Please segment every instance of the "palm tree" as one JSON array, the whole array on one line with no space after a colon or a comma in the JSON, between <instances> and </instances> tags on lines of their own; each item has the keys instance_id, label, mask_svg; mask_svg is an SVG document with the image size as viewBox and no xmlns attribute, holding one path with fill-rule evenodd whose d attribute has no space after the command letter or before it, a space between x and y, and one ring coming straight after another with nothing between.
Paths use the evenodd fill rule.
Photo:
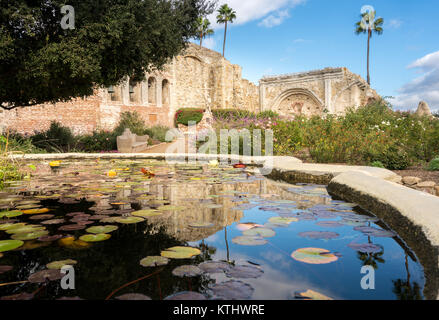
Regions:
<instances>
[{"instance_id":1,"label":"palm tree","mask_svg":"<svg viewBox=\"0 0 439 320\"><path fill-rule=\"evenodd\" d=\"M224 38L223 49L223 56L224 58L225 51L225 47L227 30L227 26L228 22L233 23L233 22L236 18L236 12L226 4L224 4L219 8L217 18L217 23L224 24L225 24Z\"/></svg>"},{"instance_id":2,"label":"palm tree","mask_svg":"<svg viewBox=\"0 0 439 320\"><path fill-rule=\"evenodd\" d=\"M207 37L207 36L211 36L214 32L214 30L210 28L210 22L208 19L201 17L199 17L197 21L197 25L198 35L196 38L200 40L200 46L201 48L203 39Z\"/></svg>"},{"instance_id":3,"label":"palm tree","mask_svg":"<svg viewBox=\"0 0 439 320\"><path fill-rule=\"evenodd\" d=\"M361 16L362 20L356 23L356 28L355 33L358 35L362 33L367 33L368 37L367 44L367 81L370 86L370 73L369 69L370 59L370 40L373 33L380 35L383 33L383 29L384 19L380 18L375 19L376 11L370 11L362 14Z\"/></svg>"}]
</instances>

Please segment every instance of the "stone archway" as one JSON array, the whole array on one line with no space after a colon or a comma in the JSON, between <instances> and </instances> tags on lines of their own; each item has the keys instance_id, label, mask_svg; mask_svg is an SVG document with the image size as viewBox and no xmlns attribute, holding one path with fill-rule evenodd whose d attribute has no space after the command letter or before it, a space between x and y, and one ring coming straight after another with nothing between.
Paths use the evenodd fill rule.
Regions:
<instances>
[{"instance_id":1,"label":"stone archway","mask_svg":"<svg viewBox=\"0 0 439 320\"><path fill-rule=\"evenodd\" d=\"M282 115L288 116L305 115L303 116L323 115L324 105L320 99L312 92L310 90L299 88L293 88L285 91L281 94L278 97L275 101L272 110L277 112Z\"/></svg>"}]
</instances>

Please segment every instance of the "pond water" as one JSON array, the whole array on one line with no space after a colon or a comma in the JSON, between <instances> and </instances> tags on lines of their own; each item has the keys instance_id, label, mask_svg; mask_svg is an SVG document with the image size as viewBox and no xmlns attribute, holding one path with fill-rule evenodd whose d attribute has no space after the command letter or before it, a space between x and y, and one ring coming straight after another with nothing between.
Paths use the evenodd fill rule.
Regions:
<instances>
[{"instance_id":1,"label":"pond water","mask_svg":"<svg viewBox=\"0 0 439 320\"><path fill-rule=\"evenodd\" d=\"M378 218L353 204L333 199L328 195L325 186L305 184L294 185L276 182L254 173L254 169L207 165L171 164L153 160L76 161L31 163L32 178L27 181L10 183L0 196L0 299L58 299L62 298L101 299L157 299L174 298L243 299L306 299L311 298L352 299L421 299L425 280L422 267L411 249ZM63 289L60 268L65 264L73 266L75 289ZM374 266L374 290L362 290L362 278L372 274L360 272L363 266ZM66 274L73 277L71 269ZM72 280L63 280L71 285Z\"/></svg>"}]
</instances>

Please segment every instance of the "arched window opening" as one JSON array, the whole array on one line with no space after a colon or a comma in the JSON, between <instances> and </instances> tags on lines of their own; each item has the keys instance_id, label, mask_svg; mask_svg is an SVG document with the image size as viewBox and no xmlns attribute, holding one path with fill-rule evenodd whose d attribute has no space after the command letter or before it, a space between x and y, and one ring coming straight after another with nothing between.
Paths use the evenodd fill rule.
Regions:
<instances>
[{"instance_id":1,"label":"arched window opening","mask_svg":"<svg viewBox=\"0 0 439 320\"><path fill-rule=\"evenodd\" d=\"M162 82L162 104L165 106L169 106L170 102L170 85L168 80L166 79L165 78Z\"/></svg>"},{"instance_id":2,"label":"arched window opening","mask_svg":"<svg viewBox=\"0 0 439 320\"><path fill-rule=\"evenodd\" d=\"M155 105L157 102L156 96L157 92L156 87L156 79L153 77L152 77L148 79L148 103L151 104Z\"/></svg>"},{"instance_id":3,"label":"arched window opening","mask_svg":"<svg viewBox=\"0 0 439 320\"><path fill-rule=\"evenodd\" d=\"M110 95L110 100L113 101L122 101L122 91L120 86L109 86L107 90L108 90L108 94Z\"/></svg>"},{"instance_id":4,"label":"arched window opening","mask_svg":"<svg viewBox=\"0 0 439 320\"><path fill-rule=\"evenodd\" d=\"M140 103L141 97L140 83L139 82L135 82L130 80L129 85L129 90L130 102L135 103Z\"/></svg>"}]
</instances>

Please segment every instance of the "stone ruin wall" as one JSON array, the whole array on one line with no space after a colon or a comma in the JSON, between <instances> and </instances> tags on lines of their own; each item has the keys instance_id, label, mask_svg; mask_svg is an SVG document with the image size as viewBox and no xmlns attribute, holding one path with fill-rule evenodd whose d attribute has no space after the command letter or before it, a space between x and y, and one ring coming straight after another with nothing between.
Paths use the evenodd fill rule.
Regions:
<instances>
[{"instance_id":1,"label":"stone ruin wall","mask_svg":"<svg viewBox=\"0 0 439 320\"><path fill-rule=\"evenodd\" d=\"M190 43L187 48L160 71L152 72L146 75L146 79L140 83L132 84L131 93L129 79L114 87L114 93L110 94L108 88L96 89L93 96L61 103L40 105L31 107L19 108L9 111L0 111L0 130L10 129L23 134L46 130L52 121L58 121L63 125L71 128L75 134L91 133L96 130L112 130L119 121L121 113L128 111L137 111L149 127L158 124L173 127L175 112L180 108L240 109L256 112L267 110L273 110L284 116L292 117L298 114L309 116L314 115L322 115L325 109L330 113L343 114L348 107L357 107L379 97L360 76L354 74L345 68L333 68L294 74L262 78L258 86L247 80L242 78L242 68L229 62L218 52Z\"/></svg>"},{"instance_id":2,"label":"stone ruin wall","mask_svg":"<svg viewBox=\"0 0 439 320\"><path fill-rule=\"evenodd\" d=\"M374 100L380 99L379 95L359 76L351 72L346 68L326 68L326 69L300 73L283 75L272 77L265 77L260 82L260 106L261 110L272 110L277 112L284 116L292 117L299 114L307 116L318 115L322 115L326 112L333 114L344 114L349 107L357 108Z\"/></svg>"}]
</instances>

